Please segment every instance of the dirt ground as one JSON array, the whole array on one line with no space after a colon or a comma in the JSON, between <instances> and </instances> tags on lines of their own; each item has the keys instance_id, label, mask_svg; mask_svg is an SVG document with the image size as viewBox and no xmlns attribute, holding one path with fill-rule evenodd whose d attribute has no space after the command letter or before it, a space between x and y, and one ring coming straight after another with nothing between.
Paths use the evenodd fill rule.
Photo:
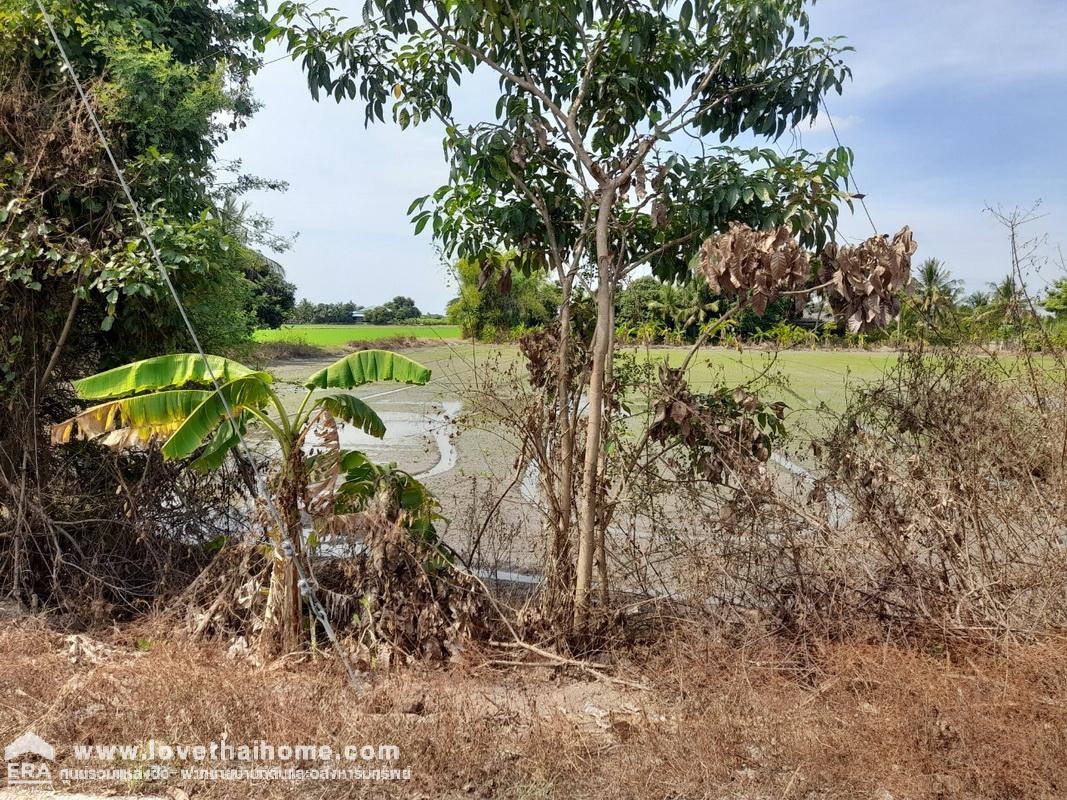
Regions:
<instances>
[{"instance_id":1,"label":"dirt ground","mask_svg":"<svg viewBox=\"0 0 1067 800\"><path fill-rule=\"evenodd\" d=\"M0 630L0 738L5 744L30 729L56 746L54 770L69 765L76 744L251 742L394 744L400 749L396 767L411 770L409 779L239 782L171 779L153 782L72 782L55 790L188 797L661 798L872 798L1062 798L1067 778L1067 643L1058 642L993 653L959 650L937 642L902 647L870 640L801 648L771 636L707 631L668 638L598 662L600 675L552 667L500 665L519 654L472 648L447 669L401 666L375 674L371 690L359 696L346 686L331 657L298 657L262 671L226 655L225 647L154 638L142 627L86 635L63 633L29 617Z\"/></svg>"}]
</instances>

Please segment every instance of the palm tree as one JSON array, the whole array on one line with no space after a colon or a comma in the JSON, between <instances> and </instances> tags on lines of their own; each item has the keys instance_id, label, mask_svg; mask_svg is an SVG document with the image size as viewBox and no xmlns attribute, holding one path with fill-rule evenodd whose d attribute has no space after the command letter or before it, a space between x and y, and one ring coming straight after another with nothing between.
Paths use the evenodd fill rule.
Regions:
<instances>
[{"instance_id":1,"label":"palm tree","mask_svg":"<svg viewBox=\"0 0 1067 800\"><path fill-rule=\"evenodd\" d=\"M998 283L991 283L989 286L991 293L990 304L1005 307L1012 307L1019 303L1021 293L1017 283L1014 277L1009 275Z\"/></svg>"},{"instance_id":2,"label":"palm tree","mask_svg":"<svg viewBox=\"0 0 1067 800\"><path fill-rule=\"evenodd\" d=\"M935 320L954 308L961 291L961 281L952 278L951 274L943 262L935 258L928 258L920 266L917 274L912 281L912 303L926 320Z\"/></svg>"},{"instance_id":3,"label":"palm tree","mask_svg":"<svg viewBox=\"0 0 1067 800\"><path fill-rule=\"evenodd\" d=\"M975 310L989 306L993 297L990 292L978 290L973 292L963 299L962 304L970 309Z\"/></svg>"}]
</instances>

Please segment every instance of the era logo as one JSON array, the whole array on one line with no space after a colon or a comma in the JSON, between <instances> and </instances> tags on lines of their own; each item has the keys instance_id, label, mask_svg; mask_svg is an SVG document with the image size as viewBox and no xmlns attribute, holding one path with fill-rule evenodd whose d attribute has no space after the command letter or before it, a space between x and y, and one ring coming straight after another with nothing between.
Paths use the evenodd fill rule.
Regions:
<instances>
[{"instance_id":1,"label":"era logo","mask_svg":"<svg viewBox=\"0 0 1067 800\"><path fill-rule=\"evenodd\" d=\"M50 767L46 762L54 760L55 754L54 747L31 731L27 731L5 747L4 754L7 765L6 774L8 785L46 785L52 783Z\"/></svg>"}]
</instances>

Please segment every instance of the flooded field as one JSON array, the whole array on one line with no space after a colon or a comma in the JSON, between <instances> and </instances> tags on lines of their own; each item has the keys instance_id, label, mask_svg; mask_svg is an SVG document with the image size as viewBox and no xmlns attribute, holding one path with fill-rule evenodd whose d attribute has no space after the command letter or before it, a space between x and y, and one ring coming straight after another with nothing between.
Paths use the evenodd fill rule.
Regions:
<instances>
[{"instance_id":1,"label":"flooded field","mask_svg":"<svg viewBox=\"0 0 1067 800\"><path fill-rule=\"evenodd\" d=\"M342 446L361 450L380 463L394 463L428 485L441 502L446 540L462 552L501 488L512 484L500 506L500 517L508 531L492 558L502 571L536 572L541 562L537 540L528 534L539 531L539 498L536 469L527 464L515 481L517 451L508 440L465 413L464 398L475 381L498 375L518 358L517 348L456 342L410 349L404 353L434 370L431 382L423 386L383 383L362 387L352 393L373 406L387 426L385 437L380 440L345 425L340 433ZM848 390L879 377L896 356L887 353L790 351L773 355L754 350L741 354L713 348L693 365L692 384L705 390L720 383L738 385L767 370L779 375L781 382L769 391L790 406L789 423L798 441L785 452L776 453L770 467L780 472L783 479L803 482L811 479L805 463L806 440L817 421L816 409L821 405L841 409ZM269 366L284 390L283 399L294 404L303 393L297 382L313 371L331 360L293 360ZM681 360L681 348L630 351L642 358ZM284 383L294 382L290 392Z\"/></svg>"}]
</instances>

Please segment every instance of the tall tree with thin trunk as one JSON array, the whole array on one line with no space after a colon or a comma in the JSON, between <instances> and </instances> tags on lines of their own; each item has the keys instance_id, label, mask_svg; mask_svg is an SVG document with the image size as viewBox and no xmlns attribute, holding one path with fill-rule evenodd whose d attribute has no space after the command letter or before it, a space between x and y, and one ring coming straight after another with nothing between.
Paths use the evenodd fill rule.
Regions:
<instances>
[{"instance_id":1,"label":"tall tree with thin trunk","mask_svg":"<svg viewBox=\"0 0 1067 800\"><path fill-rule=\"evenodd\" d=\"M690 258L701 241L738 220L760 229L786 225L807 246L822 246L834 225L852 155L843 147L818 156L802 150L784 154L772 143L793 126L817 116L825 93L840 90L848 74L841 41L810 36L806 0L564 0L547 4L530 0L369 0L355 23L306 3L283 2L265 40L283 37L293 57L302 59L312 94L361 100L369 123L389 115L403 128L431 122L443 126L444 147L451 169L448 183L410 206L416 233L427 227L447 255L484 260L486 280L510 281L508 273L495 274L490 253L512 248L522 254L508 269L553 271L562 286L553 429L543 447L553 453L548 502L554 531L553 570L566 584L566 612L578 628L585 624L592 600L593 569L604 516L598 513L604 465L600 450L612 409L610 370L614 351L612 306L618 285L642 264L667 281L688 278ZM595 298L596 323L585 366L573 370L575 293L584 283ZM495 87L493 112L465 120L453 108L453 88L470 80ZM768 145L737 148L730 143L742 136Z\"/></svg>"}]
</instances>

